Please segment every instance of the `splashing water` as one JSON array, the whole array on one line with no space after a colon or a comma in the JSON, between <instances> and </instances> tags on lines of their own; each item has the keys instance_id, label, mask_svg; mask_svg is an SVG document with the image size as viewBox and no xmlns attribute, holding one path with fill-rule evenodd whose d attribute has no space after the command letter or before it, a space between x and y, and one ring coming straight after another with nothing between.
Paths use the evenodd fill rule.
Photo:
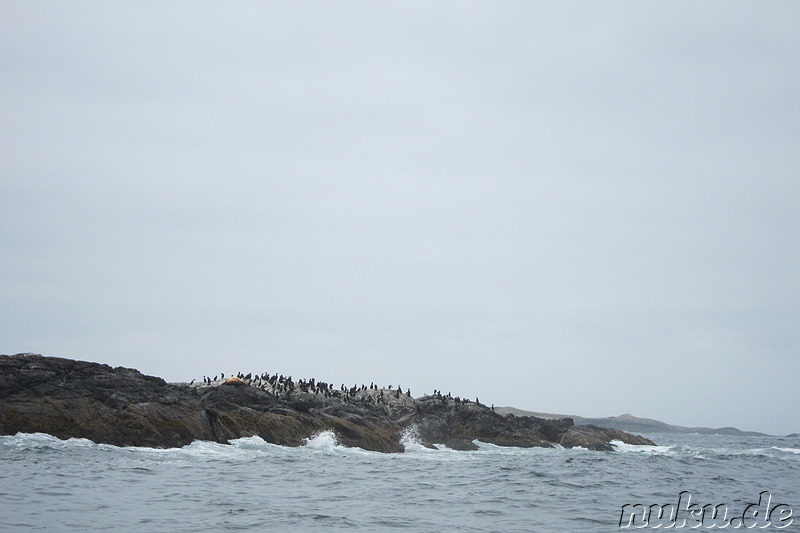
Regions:
<instances>
[{"instance_id":1,"label":"splashing water","mask_svg":"<svg viewBox=\"0 0 800 533\"><path fill-rule=\"evenodd\" d=\"M420 439L417 425L412 425L405 428L401 435L400 443L403 445L405 452L427 452L434 451L423 445Z\"/></svg>"},{"instance_id":2,"label":"splashing water","mask_svg":"<svg viewBox=\"0 0 800 533\"><path fill-rule=\"evenodd\" d=\"M332 430L326 430L315 434L305 440L305 447L309 449L330 453L334 453L339 444L335 434Z\"/></svg>"}]
</instances>

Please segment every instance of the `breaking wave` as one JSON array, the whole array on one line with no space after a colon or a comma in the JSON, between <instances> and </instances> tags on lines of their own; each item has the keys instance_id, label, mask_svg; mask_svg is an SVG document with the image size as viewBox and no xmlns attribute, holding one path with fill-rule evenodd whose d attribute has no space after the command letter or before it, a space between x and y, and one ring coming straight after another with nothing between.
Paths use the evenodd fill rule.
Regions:
<instances>
[{"instance_id":1,"label":"breaking wave","mask_svg":"<svg viewBox=\"0 0 800 533\"><path fill-rule=\"evenodd\" d=\"M332 430L325 430L311 436L310 438L304 439L306 448L327 453L334 453L339 446L338 440L335 434Z\"/></svg>"}]
</instances>

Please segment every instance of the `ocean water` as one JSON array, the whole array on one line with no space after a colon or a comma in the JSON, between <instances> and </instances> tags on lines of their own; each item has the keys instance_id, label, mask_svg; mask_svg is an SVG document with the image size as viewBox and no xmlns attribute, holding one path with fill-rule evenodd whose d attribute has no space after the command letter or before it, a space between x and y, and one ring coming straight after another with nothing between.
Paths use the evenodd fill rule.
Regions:
<instances>
[{"instance_id":1,"label":"ocean water","mask_svg":"<svg viewBox=\"0 0 800 533\"><path fill-rule=\"evenodd\" d=\"M618 532L622 505L677 503L679 493L686 490L698 504L726 504L733 514L758 501L761 491L770 491L772 504L783 503L794 512L793 523L781 530L770 524L766 531L800 531L800 438L681 435L649 435L659 446L634 447L618 443L616 452L597 452L578 449L503 448L482 443L476 452L425 449L408 437L405 454L383 454L338 446L332 433L322 433L296 449L269 444L257 437L235 440L230 446L200 441L179 449L121 448L80 439L60 440L42 433L0 437L0 532L61 531L198 532L235 531L498 532Z\"/></svg>"}]
</instances>

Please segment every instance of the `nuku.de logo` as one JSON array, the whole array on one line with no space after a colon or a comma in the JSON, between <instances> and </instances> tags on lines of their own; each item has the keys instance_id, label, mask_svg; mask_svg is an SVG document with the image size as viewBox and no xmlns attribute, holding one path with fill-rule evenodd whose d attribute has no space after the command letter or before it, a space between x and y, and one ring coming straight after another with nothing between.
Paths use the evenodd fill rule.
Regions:
<instances>
[{"instance_id":1,"label":"nuku.de logo","mask_svg":"<svg viewBox=\"0 0 800 533\"><path fill-rule=\"evenodd\" d=\"M621 510L619 524L620 529L635 528L687 528L694 529L699 527L716 528L747 529L772 527L776 529L786 528L793 523L791 506L783 503L772 503L772 494L768 491L761 491L758 502L747 505L742 512L738 513L729 509L727 504L710 504L700 505L692 502L692 495L687 491L683 491L678 494L677 503L656 504L646 505L640 503L623 505Z\"/></svg>"}]
</instances>

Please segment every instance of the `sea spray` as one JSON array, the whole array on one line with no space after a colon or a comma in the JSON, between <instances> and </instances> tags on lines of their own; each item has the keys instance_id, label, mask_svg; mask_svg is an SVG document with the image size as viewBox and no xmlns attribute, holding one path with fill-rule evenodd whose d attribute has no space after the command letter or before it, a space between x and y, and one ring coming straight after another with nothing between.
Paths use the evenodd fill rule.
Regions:
<instances>
[{"instance_id":1,"label":"sea spray","mask_svg":"<svg viewBox=\"0 0 800 533\"><path fill-rule=\"evenodd\" d=\"M335 434L332 430L327 430L316 433L303 441L306 448L327 453L334 453L337 446L339 446L338 440Z\"/></svg>"},{"instance_id":2,"label":"sea spray","mask_svg":"<svg viewBox=\"0 0 800 533\"><path fill-rule=\"evenodd\" d=\"M401 435L400 442L403 446L406 452L427 452L432 450L423 445L419 436L419 427L415 424L409 426L404 429Z\"/></svg>"}]
</instances>

